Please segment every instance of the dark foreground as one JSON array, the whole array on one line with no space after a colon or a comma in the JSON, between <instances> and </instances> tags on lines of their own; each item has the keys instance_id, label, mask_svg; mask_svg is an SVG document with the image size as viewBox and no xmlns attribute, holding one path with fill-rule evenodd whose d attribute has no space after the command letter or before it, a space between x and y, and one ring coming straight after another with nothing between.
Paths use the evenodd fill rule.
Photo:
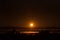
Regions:
<instances>
[{"instance_id":1,"label":"dark foreground","mask_svg":"<svg viewBox=\"0 0 60 40\"><path fill-rule=\"evenodd\" d=\"M0 34L0 40L60 40L60 33L50 33L47 31L41 31L40 33L36 34L20 34L19 32L13 31L12 32L8 32L6 33Z\"/></svg>"}]
</instances>

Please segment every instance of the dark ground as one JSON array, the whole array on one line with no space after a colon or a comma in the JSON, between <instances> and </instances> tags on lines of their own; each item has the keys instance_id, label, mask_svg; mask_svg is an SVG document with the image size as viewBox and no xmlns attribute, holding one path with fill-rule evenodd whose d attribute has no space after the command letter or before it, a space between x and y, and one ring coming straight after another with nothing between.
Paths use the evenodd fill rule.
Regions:
<instances>
[{"instance_id":1,"label":"dark ground","mask_svg":"<svg viewBox=\"0 0 60 40\"><path fill-rule=\"evenodd\" d=\"M15 31L14 29L13 31L2 34L0 34L0 40L60 40L60 34L56 33L49 33L49 31L45 30L47 31L43 31L43 30L38 34L33 35L31 34L32 35L20 34L20 33ZM16 33L15 34L15 32L16 32Z\"/></svg>"}]
</instances>

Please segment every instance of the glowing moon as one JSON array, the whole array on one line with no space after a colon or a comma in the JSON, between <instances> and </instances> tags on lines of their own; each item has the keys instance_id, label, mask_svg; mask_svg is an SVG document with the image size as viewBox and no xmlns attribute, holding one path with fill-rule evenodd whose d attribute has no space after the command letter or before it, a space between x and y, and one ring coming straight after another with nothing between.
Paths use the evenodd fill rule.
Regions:
<instances>
[{"instance_id":1,"label":"glowing moon","mask_svg":"<svg viewBox=\"0 0 60 40\"><path fill-rule=\"evenodd\" d=\"M30 27L33 27L33 23L32 24L31 22Z\"/></svg>"}]
</instances>

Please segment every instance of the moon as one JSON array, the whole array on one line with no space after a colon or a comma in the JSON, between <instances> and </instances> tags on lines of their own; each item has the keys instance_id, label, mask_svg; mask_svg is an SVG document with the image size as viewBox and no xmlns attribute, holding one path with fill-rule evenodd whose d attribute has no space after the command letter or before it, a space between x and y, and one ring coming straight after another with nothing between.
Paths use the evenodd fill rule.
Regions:
<instances>
[{"instance_id":1,"label":"moon","mask_svg":"<svg viewBox=\"0 0 60 40\"><path fill-rule=\"evenodd\" d=\"M31 22L30 27L33 27L33 24Z\"/></svg>"}]
</instances>

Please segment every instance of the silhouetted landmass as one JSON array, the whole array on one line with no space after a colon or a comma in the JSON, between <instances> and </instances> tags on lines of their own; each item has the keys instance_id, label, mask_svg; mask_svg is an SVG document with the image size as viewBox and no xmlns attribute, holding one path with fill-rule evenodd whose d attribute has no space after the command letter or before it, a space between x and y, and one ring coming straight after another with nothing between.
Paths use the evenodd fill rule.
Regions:
<instances>
[{"instance_id":1,"label":"silhouetted landmass","mask_svg":"<svg viewBox=\"0 0 60 40\"><path fill-rule=\"evenodd\" d=\"M9 27L13 29L12 30L2 34L0 32L0 40L60 40L60 33L50 33L49 30L39 30L39 33L37 34L31 35L33 34L28 35L24 34L22 34L18 31L16 31L15 27ZM1 28L3 29L2 26ZM9 28L8 26L7 29ZM0 31L1 31L1 30L0 29Z\"/></svg>"}]
</instances>

